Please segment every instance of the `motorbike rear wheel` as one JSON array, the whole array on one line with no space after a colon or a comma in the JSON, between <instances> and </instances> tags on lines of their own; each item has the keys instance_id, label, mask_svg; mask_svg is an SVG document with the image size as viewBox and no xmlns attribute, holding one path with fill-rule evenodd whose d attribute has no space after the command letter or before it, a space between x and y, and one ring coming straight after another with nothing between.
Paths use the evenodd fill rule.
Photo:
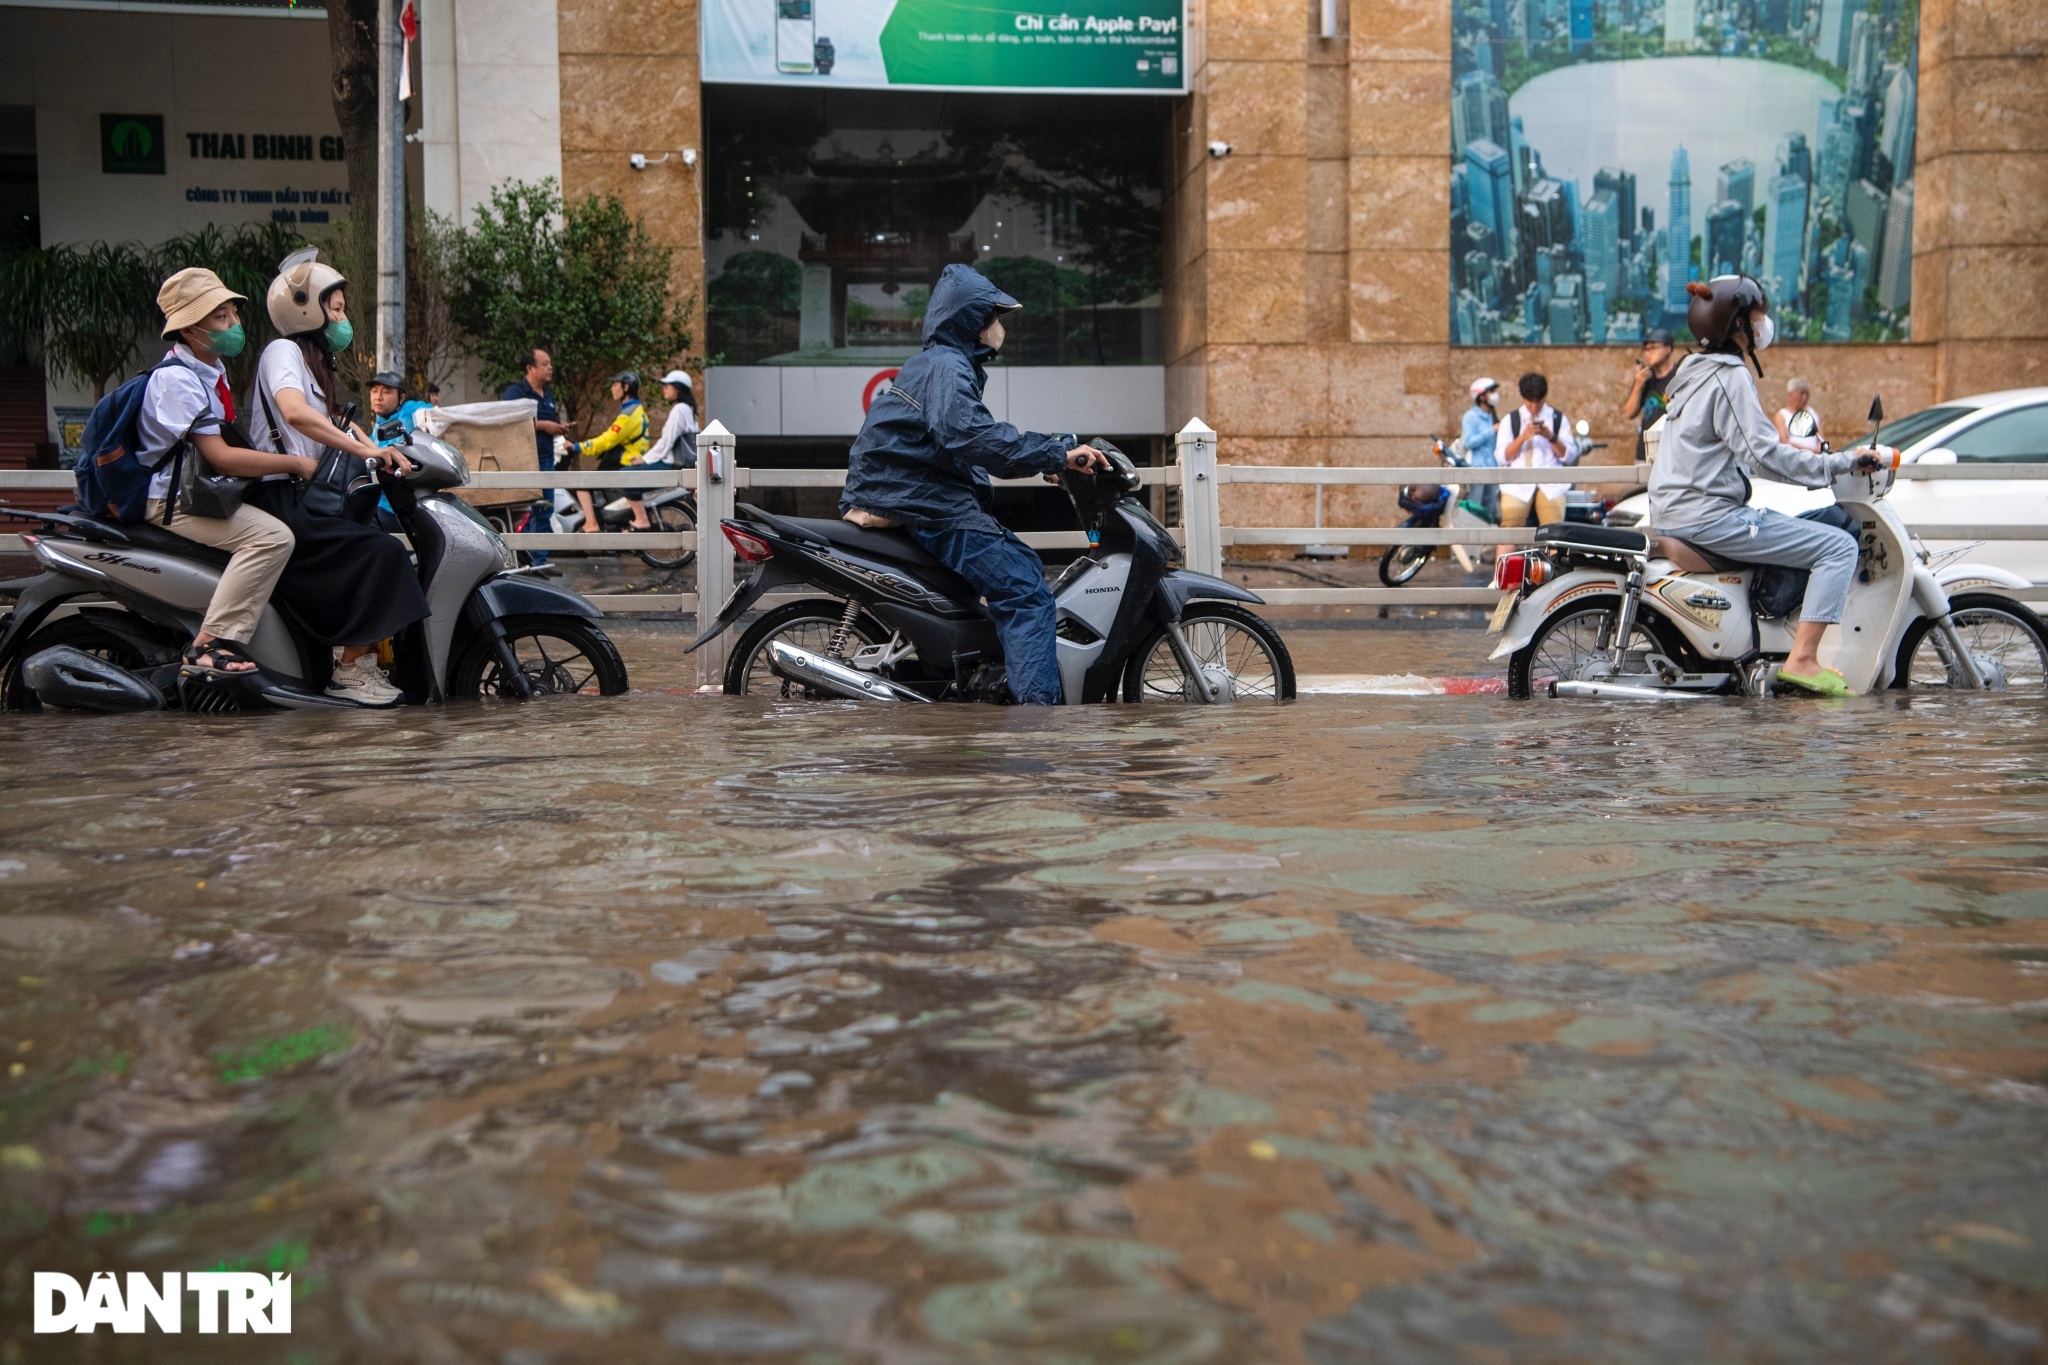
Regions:
<instances>
[{"instance_id":1,"label":"motorbike rear wheel","mask_svg":"<svg viewBox=\"0 0 2048 1365\"><path fill-rule=\"evenodd\" d=\"M23 675L22 664L30 657L46 649L67 646L95 656L123 669L136 670L149 664L132 644L86 616L74 615L43 624L24 644L0 686L0 709L15 712L38 712L44 708Z\"/></svg>"},{"instance_id":2,"label":"motorbike rear wheel","mask_svg":"<svg viewBox=\"0 0 2048 1365\"><path fill-rule=\"evenodd\" d=\"M1233 699L1279 703L1296 698L1296 679L1290 653L1277 631L1260 617L1235 605L1200 601L1185 608L1179 624L1199 666L1206 672L1226 674ZM1162 626L1133 654L1124 674L1123 691L1124 702L1199 702Z\"/></svg>"},{"instance_id":3,"label":"motorbike rear wheel","mask_svg":"<svg viewBox=\"0 0 2048 1365\"><path fill-rule=\"evenodd\" d=\"M1951 616L1963 644L1973 657L1991 660L2004 675L2004 690L2037 694L2048 690L2048 628L2030 608L1992 594L1961 594L1951 600ZM1909 626L1900 643L1892 686L1896 688L1946 688L1955 686L1933 630L1933 622L1923 617Z\"/></svg>"},{"instance_id":4,"label":"motorbike rear wheel","mask_svg":"<svg viewBox=\"0 0 2048 1365\"><path fill-rule=\"evenodd\" d=\"M648 509L654 531L664 533L695 534L696 523L689 507L681 502L675 502ZM661 570L681 569L694 560L697 551L686 546L678 550L636 552L639 558L649 567Z\"/></svg>"},{"instance_id":5,"label":"motorbike rear wheel","mask_svg":"<svg viewBox=\"0 0 2048 1365\"><path fill-rule=\"evenodd\" d=\"M825 656L844 615L845 603L834 599L810 599L788 604L765 614L743 633L729 660L724 681L724 694L777 697L781 699L844 700L835 694L815 691L782 678L771 670L767 661L768 645L776 640ZM864 611L857 615L844 643L843 657L849 660L857 649L885 642L890 633Z\"/></svg>"},{"instance_id":6,"label":"motorbike rear wheel","mask_svg":"<svg viewBox=\"0 0 2048 1365\"><path fill-rule=\"evenodd\" d=\"M1552 682L1586 678L1589 667L1610 655L1612 640L1607 651L1599 649L1600 638L1611 634L1620 605L1619 598L1604 597L1589 600L1542 623L1528 644L1509 657L1508 696L1515 701L1547 696ZM1629 650L1656 651L1676 660L1678 649L1673 630L1653 616L1638 614L1628 646Z\"/></svg>"},{"instance_id":7,"label":"motorbike rear wheel","mask_svg":"<svg viewBox=\"0 0 2048 1365\"><path fill-rule=\"evenodd\" d=\"M629 689L626 667L608 636L590 622L574 617L533 615L504 618L503 624L508 642L535 695L620 695ZM447 696L453 701L486 697L502 700L520 700L520 694L487 635L477 632L451 670Z\"/></svg>"},{"instance_id":8,"label":"motorbike rear wheel","mask_svg":"<svg viewBox=\"0 0 2048 1365\"><path fill-rule=\"evenodd\" d=\"M1378 571L1381 580L1387 587L1400 587L1413 580L1431 559L1435 547L1428 545L1397 545L1388 547L1380 561Z\"/></svg>"}]
</instances>

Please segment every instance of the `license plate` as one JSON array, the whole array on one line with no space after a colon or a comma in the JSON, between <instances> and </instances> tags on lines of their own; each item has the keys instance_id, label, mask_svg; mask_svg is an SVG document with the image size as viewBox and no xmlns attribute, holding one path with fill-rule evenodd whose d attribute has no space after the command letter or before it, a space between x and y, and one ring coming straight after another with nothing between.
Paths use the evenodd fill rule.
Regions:
<instances>
[{"instance_id":1,"label":"license plate","mask_svg":"<svg viewBox=\"0 0 2048 1365\"><path fill-rule=\"evenodd\" d=\"M1519 596L1519 593L1509 592L1502 596L1489 621L1488 633L1500 633L1505 627L1512 613Z\"/></svg>"}]
</instances>

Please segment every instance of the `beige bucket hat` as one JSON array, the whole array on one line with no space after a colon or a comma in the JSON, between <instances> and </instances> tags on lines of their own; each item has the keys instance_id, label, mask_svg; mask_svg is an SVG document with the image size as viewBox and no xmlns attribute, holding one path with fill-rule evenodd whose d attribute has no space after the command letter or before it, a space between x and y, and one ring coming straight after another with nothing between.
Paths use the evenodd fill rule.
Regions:
<instances>
[{"instance_id":1,"label":"beige bucket hat","mask_svg":"<svg viewBox=\"0 0 2048 1365\"><path fill-rule=\"evenodd\" d=\"M179 331L202 321L223 304L228 302L247 303L247 298L227 288L214 271L200 267L190 267L174 273L160 287L157 303L165 318L161 335L168 341Z\"/></svg>"}]
</instances>

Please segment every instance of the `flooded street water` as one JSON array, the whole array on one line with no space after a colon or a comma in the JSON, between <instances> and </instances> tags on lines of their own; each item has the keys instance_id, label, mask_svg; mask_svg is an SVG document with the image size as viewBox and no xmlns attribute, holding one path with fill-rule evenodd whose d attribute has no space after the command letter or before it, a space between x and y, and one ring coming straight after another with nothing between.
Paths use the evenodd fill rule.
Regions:
<instances>
[{"instance_id":1,"label":"flooded street water","mask_svg":"<svg viewBox=\"0 0 2048 1365\"><path fill-rule=\"evenodd\" d=\"M676 634L645 627L626 639L640 692L620 700L243 719L10 717L0 731L1 1325L8 1360L617 1364L661 1360L1104 1363L2041 1360L2048 1323L2048 710L2028 699L1516 705L1496 697L1312 697L1288 708L1025 710L779 704L687 696ZM291 1337L29 1337L30 1272L227 1267L294 1274ZM1360 631L1290 636L1322 671L1486 671L1479 633Z\"/></svg>"}]
</instances>

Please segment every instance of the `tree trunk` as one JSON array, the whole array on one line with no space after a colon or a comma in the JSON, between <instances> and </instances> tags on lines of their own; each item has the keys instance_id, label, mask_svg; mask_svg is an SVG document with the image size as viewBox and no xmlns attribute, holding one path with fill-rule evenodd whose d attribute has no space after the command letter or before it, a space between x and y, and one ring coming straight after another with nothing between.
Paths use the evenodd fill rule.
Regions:
<instances>
[{"instance_id":1,"label":"tree trunk","mask_svg":"<svg viewBox=\"0 0 2048 1365\"><path fill-rule=\"evenodd\" d=\"M368 321L375 318L378 125L377 115L378 59L376 40L377 0L327 0L333 106L344 144L350 200L343 247L349 259L339 264L349 279L348 299L350 316Z\"/></svg>"}]
</instances>

